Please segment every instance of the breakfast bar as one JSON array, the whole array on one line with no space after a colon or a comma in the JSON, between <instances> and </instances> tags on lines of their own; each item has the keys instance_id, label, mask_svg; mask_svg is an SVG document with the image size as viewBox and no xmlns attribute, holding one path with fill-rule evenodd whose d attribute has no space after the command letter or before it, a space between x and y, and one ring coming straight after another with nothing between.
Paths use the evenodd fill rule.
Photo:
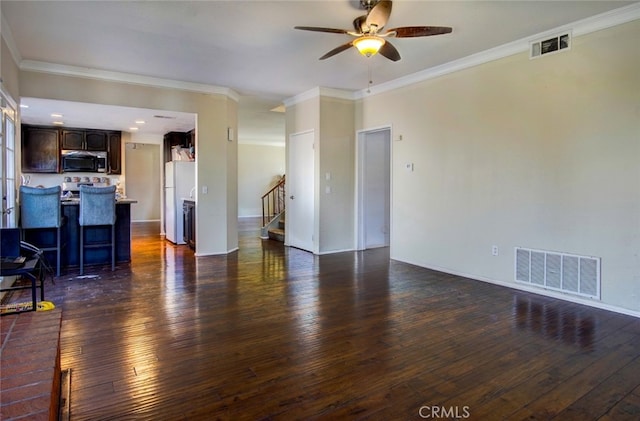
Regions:
<instances>
[{"instance_id":1,"label":"breakfast bar","mask_svg":"<svg viewBox=\"0 0 640 421\"><path fill-rule=\"evenodd\" d=\"M77 267L80 262L80 228L79 221L80 201L79 197L61 200L61 209L64 221L61 231L63 248L61 259L61 267ZM131 204L138 202L131 199L117 199L116 204L116 222L115 227L116 249L116 263L129 262L131 258ZM92 265L111 264L110 247L85 249L85 265ZM26 233L25 241L44 247L55 240L55 232L46 229ZM101 243L110 238L110 228L107 226L85 227L86 243ZM47 252L46 257L50 263L56 262L55 252Z\"/></svg>"}]
</instances>

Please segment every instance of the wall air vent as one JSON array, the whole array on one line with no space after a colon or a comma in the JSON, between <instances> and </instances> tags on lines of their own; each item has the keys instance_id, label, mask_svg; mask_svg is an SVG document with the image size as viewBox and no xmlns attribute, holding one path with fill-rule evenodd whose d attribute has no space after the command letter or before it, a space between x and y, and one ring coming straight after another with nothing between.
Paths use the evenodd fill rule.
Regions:
<instances>
[{"instance_id":1,"label":"wall air vent","mask_svg":"<svg viewBox=\"0 0 640 421\"><path fill-rule=\"evenodd\" d=\"M554 290L589 298L600 299L600 258L515 247L515 278L517 282L526 283L533 286Z\"/></svg>"},{"instance_id":2,"label":"wall air vent","mask_svg":"<svg viewBox=\"0 0 640 421\"><path fill-rule=\"evenodd\" d=\"M530 59L541 57L541 56L562 51L567 51L570 49L571 41L571 32L567 32L559 35L536 41L530 43Z\"/></svg>"}]
</instances>

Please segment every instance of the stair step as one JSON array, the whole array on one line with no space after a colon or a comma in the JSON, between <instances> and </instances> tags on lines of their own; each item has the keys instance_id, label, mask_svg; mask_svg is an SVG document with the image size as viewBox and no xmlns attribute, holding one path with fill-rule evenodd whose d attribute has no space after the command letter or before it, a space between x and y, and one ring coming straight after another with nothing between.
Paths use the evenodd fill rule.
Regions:
<instances>
[{"instance_id":1,"label":"stair step","mask_svg":"<svg viewBox=\"0 0 640 421\"><path fill-rule=\"evenodd\" d=\"M272 228L268 230L268 235L270 239L282 242L284 242L285 238L285 231L282 229L276 228Z\"/></svg>"}]
</instances>

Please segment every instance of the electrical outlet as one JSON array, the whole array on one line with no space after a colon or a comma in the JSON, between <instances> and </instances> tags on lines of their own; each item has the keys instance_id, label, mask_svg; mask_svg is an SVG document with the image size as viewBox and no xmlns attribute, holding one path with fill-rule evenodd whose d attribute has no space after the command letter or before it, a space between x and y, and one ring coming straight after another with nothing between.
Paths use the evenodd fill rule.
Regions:
<instances>
[{"instance_id":1,"label":"electrical outlet","mask_svg":"<svg viewBox=\"0 0 640 421\"><path fill-rule=\"evenodd\" d=\"M499 254L499 250L497 245L493 245L491 251L492 255L494 256L498 256Z\"/></svg>"}]
</instances>

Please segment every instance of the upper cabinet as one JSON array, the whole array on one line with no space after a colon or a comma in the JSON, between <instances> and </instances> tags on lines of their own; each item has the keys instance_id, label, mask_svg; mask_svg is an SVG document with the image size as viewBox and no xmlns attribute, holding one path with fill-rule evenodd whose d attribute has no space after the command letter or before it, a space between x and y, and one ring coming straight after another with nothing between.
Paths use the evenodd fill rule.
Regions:
<instances>
[{"instance_id":1,"label":"upper cabinet","mask_svg":"<svg viewBox=\"0 0 640 421\"><path fill-rule=\"evenodd\" d=\"M121 160L121 132L108 132L108 148L109 170L109 174L121 174L122 170Z\"/></svg>"},{"instance_id":2,"label":"upper cabinet","mask_svg":"<svg viewBox=\"0 0 640 421\"><path fill-rule=\"evenodd\" d=\"M108 134L110 133L102 130L87 130L85 133L85 142L86 150L91 151L109 151L108 142Z\"/></svg>"},{"instance_id":3,"label":"upper cabinet","mask_svg":"<svg viewBox=\"0 0 640 421\"><path fill-rule=\"evenodd\" d=\"M28 126L23 126L22 131L21 153L22 159L22 172L29 173L55 173L59 172L60 166L59 130L55 128Z\"/></svg>"},{"instance_id":4,"label":"upper cabinet","mask_svg":"<svg viewBox=\"0 0 640 421\"><path fill-rule=\"evenodd\" d=\"M66 150L76 150L99 151L108 151L108 145L107 132L102 130L63 129L61 132L61 149Z\"/></svg>"},{"instance_id":5,"label":"upper cabinet","mask_svg":"<svg viewBox=\"0 0 640 421\"><path fill-rule=\"evenodd\" d=\"M182 148L189 148L191 140L192 142L192 135L188 132L169 132L164 135L164 161L167 162L172 160L172 147L176 146L180 146ZM194 131L193 140L195 142L195 133Z\"/></svg>"},{"instance_id":6,"label":"upper cabinet","mask_svg":"<svg viewBox=\"0 0 640 421\"><path fill-rule=\"evenodd\" d=\"M122 174L121 132L91 129L63 129L55 127L22 125L22 173L57 173L61 171L61 150L81 150L97 152L108 152L108 174Z\"/></svg>"}]
</instances>

